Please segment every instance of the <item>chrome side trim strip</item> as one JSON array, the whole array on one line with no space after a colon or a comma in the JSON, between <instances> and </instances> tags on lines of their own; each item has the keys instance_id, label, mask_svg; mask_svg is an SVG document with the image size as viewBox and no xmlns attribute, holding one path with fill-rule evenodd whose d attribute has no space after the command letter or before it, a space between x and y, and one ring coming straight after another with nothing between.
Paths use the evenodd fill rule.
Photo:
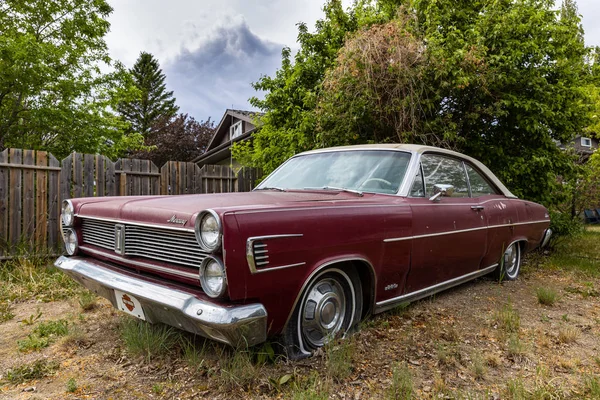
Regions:
<instances>
[{"instance_id":1,"label":"chrome side trim strip","mask_svg":"<svg viewBox=\"0 0 600 400\"><path fill-rule=\"evenodd\" d=\"M297 263L288 265L279 266L266 268L258 270L257 267L264 265L269 265L267 245L265 244L256 245L263 250L257 250L262 255L255 257L254 250L255 242L275 239L299 237L303 237L303 234L279 234L277 235L273 235L249 237L246 242L246 258L251 274L253 274L295 267L305 265L306 262Z\"/></svg>"},{"instance_id":2,"label":"chrome side trim strip","mask_svg":"<svg viewBox=\"0 0 600 400\"><path fill-rule=\"evenodd\" d=\"M181 271L154 265L142 262L132 260L95 250L85 246L81 246L80 249L92 254L111 259L117 261L125 262L132 265L145 268L156 271L170 274L192 279L197 280L199 279L199 273L188 273Z\"/></svg>"},{"instance_id":3,"label":"chrome side trim strip","mask_svg":"<svg viewBox=\"0 0 600 400\"><path fill-rule=\"evenodd\" d=\"M306 265L306 262L303 262L299 263L280 266L267 268L254 271L253 274L268 272L278 270L284 269L301 266Z\"/></svg>"},{"instance_id":4,"label":"chrome side trim strip","mask_svg":"<svg viewBox=\"0 0 600 400\"><path fill-rule=\"evenodd\" d=\"M125 220L118 219L97 217L85 215L75 214L76 217L82 219L88 219L108 222L112 222L118 224L133 225L147 227L162 229L178 231L189 232L195 232L194 227L187 228L170 226L166 225L151 224Z\"/></svg>"},{"instance_id":5,"label":"chrome side trim strip","mask_svg":"<svg viewBox=\"0 0 600 400\"><path fill-rule=\"evenodd\" d=\"M441 236L474 231L499 228L504 227L508 227L520 225L536 224L543 223L548 223L550 220L542 220L538 221L516 223L495 225L467 229L452 231L441 232L429 234L410 236L395 238L388 238L383 240L385 243L401 241L417 239L431 237Z\"/></svg>"},{"instance_id":6,"label":"chrome side trim strip","mask_svg":"<svg viewBox=\"0 0 600 400\"><path fill-rule=\"evenodd\" d=\"M492 272L499 264L495 264L490 266L444 282L403 295L376 303L374 313L380 313L395 307L400 303L411 302L427 297L449 288Z\"/></svg>"}]
</instances>

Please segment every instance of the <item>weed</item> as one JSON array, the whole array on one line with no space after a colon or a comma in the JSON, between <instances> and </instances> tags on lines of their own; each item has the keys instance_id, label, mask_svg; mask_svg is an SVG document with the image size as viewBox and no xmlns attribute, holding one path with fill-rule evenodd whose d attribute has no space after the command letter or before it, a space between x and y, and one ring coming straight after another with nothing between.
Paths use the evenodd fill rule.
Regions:
<instances>
[{"instance_id":1,"label":"weed","mask_svg":"<svg viewBox=\"0 0 600 400\"><path fill-rule=\"evenodd\" d=\"M450 343L450 344L437 343L436 345L438 362L439 366L447 366L449 367L455 365L455 361L460 360L460 355L456 346L456 345Z\"/></svg>"},{"instance_id":2,"label":"weed","mask_svg":"<svg viewBox=\"0 0 600 400\"><path fill-rule=\"evenodd\" d=\"M389 311L391 315L401 316L405 316L408 312L408 311L410 304L409 302L403 302Z\"/></svg>"},{"instance_id":3,"label":"weed","mask_svg":"<svg viewBox=\"0 0 600 400\"><path fill-rule=\"evenodd\" d=\"M221 382L228 388L239 387L246 389L258 381L260 374L260 368L253 364L251 354L247 351L241 349L237 349L225 359L221 369Z\"/></svg>"},{"instance_id":4,"label":"weed","mask_svg":"<svg viewBox=\"0 0 600 400\"><path fill-rule=\"evenodd\" d=\"M30 364L22 365L7 371L4 378L6 381L14 384L18 384L35 379L39 379L53 374L58 370L59 366L58 362L41 359Z\"/></svg>"},{"instance_id":5,"label":"weed","mask_svg":"<svg viewBox=\"0 0 600 400\"><path fill-rule=\"evenodd\" d=\"M494 320L498 327L508 333L515 333L519 331L520 325L520 317L517 311L513 307L511 303L509 302L502 307L502 309L497 311L494 316Z\"/></svg>"},{"instance_id":6,"label":"weed","mask_svg":"<svg viewBox=\"0 0 600 400\"><path fill-rule=\"evenodd\" d=\"M46 302L71 298L81 290L81 286L74 280L51 265L51 260L48 258L28 256L14 258L14 259L4 262L0 271L0 281L3 283L0 286L0 301L12 301L16 300L23 301L31 299Z\"/></svg>"},{"instance_id":7,"label":"weed","mask_svg":"<svg viewBox=\"0 0 600 400\"><path fill-rule=\"evenodd\" d=\"M524 386L522 379L516 378L517 379L512 379L507 382L506 390L507 398L515 400L523 400L527 398L527 393Z\"/></svg>"},{"instance_id":8,"label":"weed","mask_svg":"<svg viewBox=\"0 0 600 400\"><path fill-rule=\"evenodd\" d=\"M562 320L566 322L569 322L569 319L568 314L563 314L561 317Z\"/></svg>"},{"instance_id":9,"label":"weed","mask_svg":"<svg viewBox=\"0 0 600 400\"><path fill-rule=\"evenodd\" d=\"M576 341L578 337L579 333L576 328L569 326L564 326L559 329L558 338L559 342L562 343L567 344L576 342Z\"/></svg>"},{"instance_id":10,"label":"weed","mask_svg":"<svg viewBox=\"0 0 600 400\"><path fill-rule=\"evenodd\" d=\"M351 374L353 367L353 361L352 356L355 350L355 344L351 337L343 340L337 340L329 342L325 347L325 361L327 373L330 378L339 381L343 380Z\"/></svg>"},{"instance_id":11,"label":"weed","mask_svg":"<svg viewBox=\"0 0 600 400\"><path fill-rule=\"evenodd\" d=\"M389 399L400 400L413 398L414 394L412 374L406 365L401 366L397 365L392 369L392 383L388 390L386 397Z\"/></svg>"},{"instance_id":12,"label":"weed","mask_svg":"<svg viewBox=\"0 0 600 400\"><path fill-rule=\"evenodd\" d=\"M600 357L594 357L594 361L596 364L596 365L600 367Z\"/></svg>"},{"instance_id":13,"label":"weed","mask_svg":"<svg viewBox=\"0 0 600 400\"><path fill-rule=\"evenodd\" d=\"M488 354L486 357L485 361L488 366L494 368L498 368L496 367L500 366L501 361L497 355L493 354Z\"/></svg>"},{"instance_id":14,"label":"weed","mask_svg":"<svg viewBox=\"0 0 600 400\"><path fill-rule=\"evenodd\" d=\"M73 327L69 328L68 334L61 338L59 342L60 346L64 349L67 349L71 347L75 347L83 345L88 342L85 335L84 331L78 326Z\"/></svg>"},{"instance_id":15,"label":"weed","mask_svg":"<svg viewBox=\"0 0 600 400\"><path fill-rule=\"evenodd\" d=\"M170 352L178 342L180 333L173 328L166 325L158 324L153 325L141 320L126 317L122 319L119 327L122 338L129 352L135 356L143 356L148 361L156 357L164 355Z\"/></svg>"},{"instance_id":16,"label":"weed","mask_svg":"<svg viewBox=\"0 0 600 400\"><path fill-rule=\"evenodd\" d=\"M0 302L0 323L8 321L14 318L15 314L12 312L13 310L12 306L10 302L6 301L7 302Z\"/></svg>"},{"instance_id":17,"label":"weed","mask_svg":"<svg viewBox=\"0 0 600 400\"><path fill-rule=\"evenodd\" d=\"M263 365L267 363L274 363L276 360L276 356L275 351L271 342L266 340L260 347L255 347L254 354L255 352L255 357L254 357L256 361L259 365Z\"/></svg>"},{"instance_id":18,"label":"weed","mask_svg":"<svg viewBox=\"0 0 600 400\"><path fill-rule=\"evenodd\" d=\"M270 386L278 392L281 392L283 386L285 385L292 380L293 376L292 374L286 374L277 378L269 377L268 380Z\"/></svg>"},{"instance_id":19,"label":"weed","mask_svg":"<svg viewBox=\"0 0 600 400\"><path fill-rule=\"evenodd\" d=\"M92 292L88 290L84 290L80 293L79 298L79 304L82 310L84 311L88 311L93 309L96 305L97 300L97 296Z\"/></svg>"},{"instance_id":20,"label":"weed","mask_svg":"<svg viewBox=\"0 0 600 400\"><path fill-rule=\"evenodd\" d=\"M50 339L46 337L40 337L34 334L29 334L26 339L21 340L17 340L18 350L22 352L37 351L49 346L50 342Z\"/></svg>"},{"instance_id":21,"label":"weed","mask_svg":"<svg viewBox=\"0 0 600 400\"><path fill-rule=\"evenodd\" d=\"M78 386L75 379L75 378L72 377L67 381L66 386L66 392L71 393L77 392Z\"/></svg>"},{"instance_id":22,"label":"weed","mask_svg":"<svg viewBox=\"0 0 600 400\"><path fill-rule=\"evenodd\" d=\"M486 372L487 372L486 363L480 353L477 352L472 355L472 359L471 370L473 374L473 375L476 379L480 380L484 379Z\"/></svg>"},{"instance_id":23,"label":"weed","mask_svg":"<svg viewBox=\"0 0 600 400\"><path fill-rule=\"evenodd\" d=\"M27 325L28 326L32 325L42 316L42 312L38 308L36 312L36 314L32 314L28 317L20 321L23 325Z\"/></svg>"},{"instance_id":24,"label":"weed","mask_svg":"<svg viewBox=\"0 0 600 400\"><path fill-rule=\"evenodd\" d=\"M157 383L152 386L152 392L158 395L162 394L164 390L164 386L162 384L158 383Z\"/></svg>"},{"instance_id":25,"label":"weed","mask_svg":"<svg viewBox=\"0 0 600 400\"><path fill-rule=\"evenodd\" d=\"M322 377L318 372L314 371L306 379L295 379L290 391L289 396L283 396L286 398L290 398L293 400L325 400L329 399L330 389L330 382Z\"/></svg>"},{"instance_id":26,"label":"weed","mask_svg":"<svg viewBox=\"0 0 600 400\"><path fill-rule=\"evenodd\" d=\"M585 379L585 385L586 391L590 396L590 398L596 399L600 399L600 380L598 377L594 376L586 376Z\"/></svg>"},{"instance_id":27,"label":"weed","mask_svg":"<svg viewBox=\"0 0 600 400\"><path fill-rule=\"evenodd\" d=\"M536 295L539 303L543 305L553 306L556 301L558 296L556 291L554 289L550 288L543 287L539 287L536 291Z\"/></svg>"},{"instance_id":28,"label":"weed","mask_svg":"<svg viewBox=\"0 0 600 400\"><path fill-rule=\"evenodd\" d=\"M205 356L206 346L207 341L203 338L199 339L202 341L201 347L197 345L197 339L195 336L191 338L183 336L182 337L181 345L184 359L190 367L194 368L196 372L200 371L204 365L205 360Z\"/></svg>"},{"instance_id":29,"label":"weed","mask_svg":"<svg viewBox=\"0 0 600 400\"><path fill-rule=\"evenodd\" d=\"M525 347L516 333L510 335L508 342L508 355L514 359L518 359L525 354Z\"/></svg>"},{"instance_id":30,"label":"weed","mask_svg":"<svg viewBox=\"0 0 600 400\"><path fill-rule=\"evenodd\" d=\"M600 293L599 291L594 289L593 286L589 285L590 282L585 282L587 283L584 283L585 288L581 288L572 286L566 287L564 290L569 293L578 294L582 296L583 298L594 297L600 297Z\"/></svg>"}]
</instances>

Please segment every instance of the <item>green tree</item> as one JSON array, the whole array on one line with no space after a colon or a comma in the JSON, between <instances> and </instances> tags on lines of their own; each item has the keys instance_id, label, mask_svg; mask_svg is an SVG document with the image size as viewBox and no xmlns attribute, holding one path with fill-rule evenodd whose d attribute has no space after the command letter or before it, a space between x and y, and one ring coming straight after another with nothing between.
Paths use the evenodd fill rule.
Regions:
<instances>
[{"instance_id":1,"label":"green tree","mask_svg":"<svg viewBox=\"0 0 600 400\"><path fill-rule=\"evenodd\" d=\"M590 97L583 89L590 81L589 49L584 46L580 18L573 1L567 0L557 11L552 0L503 0L491 2L475 0L415 0L410 2L381 0L373 4L356 3L346 14L332 2L315 34L299 33L301 47L293 64L284 56L282 67L273 78L263 78L256 87L267 92L265 101L254 103L265 111L263 131L257 135L253 146L234 149L237 158L269 171L286 156L302 149L330 145L391 141L406 141L450 147L474 156L488 165L516 195L550 205L557 202L552 193L561 187L556 176L574 176L572 158L556 146L556 142L568 142L588 125ZM340 20L353 22L343 25Z\"/></svg>"},{"instance_id":2,"label":"green tree","mask_svg":"<svg viewBox=\"0 0 600 400\"><path fill-rule=\"evenodd\" d=\"M104 38L110 26L106 19L113 10L105 0L5 0L0 3L0 149L7 147L19 147L48 150L58 157L62 157L74 150L93 153L100 152L114 156L121 146L137 148L143 143L142 138L135 135L125 135L126 124L113 111L119 102L136 94L129 75L121 65L110 60ZM114 72L102 73L100 68L102 64Z\"/></svg>"},{"instance_id":3,"label":"green tree","mask_svg":"<svg viewBox=\"0 0 600 400\"><path fill-rule=\"evenodd\" d=\"M119 111L126 120L131 123L132 130L141 133L144 137L148 136L153 126L161 119L169 119L173 117L177 114L179 107L174 104L176 100L173 96L173 91L166 91L165 78L166 78L159 65L158 61L150 53L142 52L133 67L130 71L134 78L135 83L140 92L140 96L134 100L121 103L119 106Z\"/></svg>"},{"instance_id":4,"label":"green tree","mask_svg":"<svg viewBox=\"0 0 600 400\"><path fill-rule=\"evenodd\" d=\"M146 139L146 143L150 149L133 153L129 156L135 158L150 159L156 165L160 167L168 161L177 161L190 162L205 152L208 145L214 134L214 123L210 120L199 122L185 114L180 114L175 117L162 117L153 125L150 133Z\"/></svg>"}]
</instances>

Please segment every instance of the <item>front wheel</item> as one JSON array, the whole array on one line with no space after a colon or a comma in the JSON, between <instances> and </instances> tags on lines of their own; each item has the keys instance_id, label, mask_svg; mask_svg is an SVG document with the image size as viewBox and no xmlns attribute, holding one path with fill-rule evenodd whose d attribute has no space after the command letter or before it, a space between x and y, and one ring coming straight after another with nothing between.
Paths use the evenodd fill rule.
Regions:
<instances>
[{"instance_id":1,"label":"front wheel","mask_svg":"<svg viewBox=\"0 0 600 400\"><path fill-rule=\"evenodd\" d=\"M502 257L499 265L495 272L496 278L500 280L509 280L511 281L517 279L520 271L521 261L521 249L519 243L514 243L507 248Z\"/></svg>"},{"instance_id":2,"label":"front wheel","mask_svg":"<svg viewBox=\"0 0 600 400\"><path fill-rule=\"evenodd\" d=\"M362 287L355 270L344 271L335 267L321 272L311 280L304 291L284 332L284 341L289 358L296 359L306 357L335 338L343 336L359 322L362 312Z\"/></svg>"}]
</instances>

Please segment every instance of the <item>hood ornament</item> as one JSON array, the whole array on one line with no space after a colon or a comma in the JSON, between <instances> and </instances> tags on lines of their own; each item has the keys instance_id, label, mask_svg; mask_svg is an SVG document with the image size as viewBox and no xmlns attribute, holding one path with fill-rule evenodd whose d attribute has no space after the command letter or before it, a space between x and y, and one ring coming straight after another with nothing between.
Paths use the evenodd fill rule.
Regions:
<instances>
[{"instance_id":1,"label":"hood ornament","mask_svg":"<svg viewBox=\"0 0 600 400\"><path fill-rule=\"evenodd\" d=\"M166 221L169 223L176 224L184 226L188 221L188 220L176 218L178 217L175 215L174 215L168 220Z\"/></svg>"}]
</instances>

